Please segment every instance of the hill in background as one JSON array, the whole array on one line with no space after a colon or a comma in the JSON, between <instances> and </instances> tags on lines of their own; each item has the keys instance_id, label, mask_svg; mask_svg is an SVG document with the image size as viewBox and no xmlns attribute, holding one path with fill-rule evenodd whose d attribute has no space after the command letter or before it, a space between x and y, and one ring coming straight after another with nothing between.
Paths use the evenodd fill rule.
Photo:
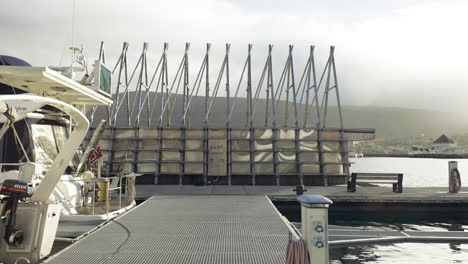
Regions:
<instances>
[{"instance_id":1,"label":"hill in background","mask_svg":"<svg viewBox=\"0 0 468 264\"><path fill-rule=\"evenodd\" d=\"M452 135L462 135L468 132L468 122L464 119L463 114L455 113L450 113L416 109L366 106L347 106L343 108L344 123L348 127L369 127L376 128L376 136L379 138L391 139L398 138L410 138L421 137L423 133L425 138L438 138L441 134Z\"/></svg>"},{"instance_id":2,"label":"hill in background","mask_svg":"<svg viewBox=\"0 0 468 264\"><path fill-rule=\"evenodd\" d=\"M376 138L390 139L401 138L417 138L423 136L427 138L436 138L442 134L450 135L462 135L468 132L468 123L464 119L462 114L441 112L428 110L369 106L344 106L342 110L345 128L376 128ZM215 99L211 113L209 125L213 127L223 127L226 121L225 115L226 111L226 98L219 97ZM190 113L190 121L191 127L202 127L204 118L204 97L194 97L191 104ZM231 119L233 128L244 128L246 123L247 100L243 98L238 98ZM277 126L282 127L286 118L288 126L294 126L294 110L291 103L289 107L289 119L284 116L285 103L281 102L277 108ZM176 127L180 126L182 115L182 96L178 95L174 105L170 106L174 109L170 126ZM254 122L256 128L265 126L266 100L258 100ZM338 127L339 121L337 107L331 106L328 113L327 127ZM116 121L118 125L125 126L127 121L126 107L124 103ZM160 115L161 106L158 98L154 107L152 126L156 125ZM148 117L145 108L142 112L140 119L141 126L147 126ZM106 111L101 108L95 113L95 120L106 118ZM314 125L316 113L313 108L309 115L311 117L308 122ZM303 106L299 106L298 110L300 114L300 125L303 124ZM155 93L151 93L148 101L153 102L155 98ZM130 93L130 102L134 101L134 93ZM268 124L271 126L271 117Z\"/></svg>"}]
</instances>

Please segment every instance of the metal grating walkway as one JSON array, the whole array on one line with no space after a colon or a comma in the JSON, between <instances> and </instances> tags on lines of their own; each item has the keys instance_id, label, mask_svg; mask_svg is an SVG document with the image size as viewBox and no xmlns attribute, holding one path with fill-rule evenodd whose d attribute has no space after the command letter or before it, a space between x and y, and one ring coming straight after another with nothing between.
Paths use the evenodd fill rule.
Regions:
<instances>
[{"instance_id":1,"label":"metal grating walkway","mask_svg":"<svg viewBox=\"0 0 468 264\"><path fill-rule=\"evenodd\" d=\"M191 195L181 196L170 195L166 196L154 196L134 210L116 220L49 259L44 263L66 263L70 264L107 263L223 263L285 263L286 248L288 243L288 228L266 197L251 195L246 196L234 195Z\"/></svg>"}]
</instances>

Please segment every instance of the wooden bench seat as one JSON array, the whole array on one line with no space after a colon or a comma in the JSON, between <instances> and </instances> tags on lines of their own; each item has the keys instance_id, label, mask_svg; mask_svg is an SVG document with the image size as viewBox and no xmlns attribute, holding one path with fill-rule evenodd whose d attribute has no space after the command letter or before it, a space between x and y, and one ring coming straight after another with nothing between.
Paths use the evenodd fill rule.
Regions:
<instances>
[{"instance_id":1,"label":"wooden bench seat","mask_svg":"<svg viewBox=\"0 0 468 264\"><path fill-rule=\"evenodd\" d=\"M402 193L403 189L402 183L403 179L403 173L352 173L351 177L347 183L347 192L356 192L356 184L359 183L385 184L392 184L393 188L393 192Z\"/></svg>"}]
</instances>

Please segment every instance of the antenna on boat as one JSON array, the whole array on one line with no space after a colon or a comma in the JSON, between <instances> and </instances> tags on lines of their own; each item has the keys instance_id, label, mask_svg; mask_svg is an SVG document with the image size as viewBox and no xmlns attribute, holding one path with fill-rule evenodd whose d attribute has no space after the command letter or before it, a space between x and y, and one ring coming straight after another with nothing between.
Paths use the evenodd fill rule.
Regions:
<instances>
[{"instance_id":1,"label":"antenna on boat","mask_svg":"<svg viewBox=\"0 0 468 264\"><path fill-rule=\"evenodd\" d=\"M73 63L75 59L75 51L73 47L74 47L74 38L75 20L75 0L72 0L72 21L71 44L72 55L72 59L71 68L73 65Z\"/></svg>"},{"instance_id":2,"label":"antenna on boat","mask_svg":"<svg viewBox=\"0 0 468 264\"><path fill-rule=\"evenodd\" d=\"M71 63L69 73L68 73L70 78L73 79L74 64L76 63L80 65L85 69L86 73L86 75L89 75L86 58L84 54L84 51L85 47L82 43L80 47L75 47L74 39L75 29L75 0L72 0L72 13L71 44L69 50L71 50L72 55L71 59Z\"/></svg>"}]
</instances>

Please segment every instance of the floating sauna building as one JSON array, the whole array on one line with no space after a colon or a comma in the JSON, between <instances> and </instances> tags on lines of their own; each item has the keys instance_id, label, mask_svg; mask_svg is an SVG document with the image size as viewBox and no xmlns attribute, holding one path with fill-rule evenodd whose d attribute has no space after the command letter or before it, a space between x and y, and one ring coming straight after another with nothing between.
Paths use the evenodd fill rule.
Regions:
<instances>
[{"instance_id":1,"label":"floating sauna building","mask_svg":"<svg viewBox=\"0 0 468 264\"><path fill-rule=\"evenodd\" d=\"M95 128L101 119L107 120L107 126L101 136L100 145L104 155L104 166L107 175L131 171L143 174L139 179L140 183L207 185L213 184L236 185L331 185L344 183L349 174L348 141L374 139L375 129L345 129L343 125L333 46L323 70L317 76L314 55L314 46L310 47L308 60L300 75L296 76L293 60L293 46L289 46L288 56L279 76L274 76L272 55L273 49L272 45L265 51L266 61L260 65L259 76L252 78L253 66L251 59L252 44L247 46L247 55L239 76L232 76L230 68L230 44L226 45L224 58L215 65L222 64L216 75L210 75L213 71L209 43L199 69L189 62L189 44L187 44L176 72L168 75L168 44L165 43L154 72L148 72L148 63L156 62L147 58L148 43L143 44L143 50L136 64L130 69L127 56L129 45L125 42L120 56L113 69L113 93L114 105L110 108L96 108L90 111L90 119ZM327 116L335 113L338 126L328 127ZM105 63L104 50L101 44L100 61ZM224 90L224 96L219 95L219 90Z\"/></svg>"}]
</instances>

